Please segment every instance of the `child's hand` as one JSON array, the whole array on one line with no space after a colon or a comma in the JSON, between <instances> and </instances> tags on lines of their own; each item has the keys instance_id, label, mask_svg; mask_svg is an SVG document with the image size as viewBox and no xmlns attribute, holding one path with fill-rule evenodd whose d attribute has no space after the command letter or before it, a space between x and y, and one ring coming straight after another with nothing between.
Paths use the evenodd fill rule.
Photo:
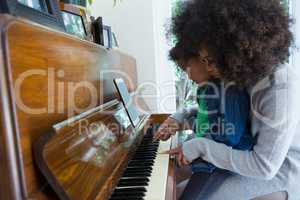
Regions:
<instances>
[{"instance_id":1,"label":"child's hand","mask_svg":"<svg viewBox=\"0 0 300 200\"><path fill-rule=\"evenodd\" d=\"M154 140L158 140L159 139L164 141L169 139L172 135L175 135L176 131L178 131L180 126L178 122L174 119L169 117L168 119L164 121L162 125L160 126L158 130L155 134L154 136Z\"/></svg>"},{"instance_id":2,"label":"child's hand","mask_svg":"<svg viewBox=\"0 0 300 200\"><path fill-rule=\"evenodd\" d=\"M188 160L185 157L183 153L182 146L180 146L178 147L162 153L165 153L163 154L175 155L178 163L180 167L184 166L189 164Z\"/></svg>"}]
</instances>

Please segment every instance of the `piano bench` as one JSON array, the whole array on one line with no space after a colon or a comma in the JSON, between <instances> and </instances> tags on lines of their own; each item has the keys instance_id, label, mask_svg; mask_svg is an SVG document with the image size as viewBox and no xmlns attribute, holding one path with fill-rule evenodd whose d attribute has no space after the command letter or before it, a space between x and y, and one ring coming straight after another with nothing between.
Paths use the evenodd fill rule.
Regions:
<instances>
[{"instance_id":1,"label":"piano bench","mask_svg":"<svg viewBox=\"0 0 300 200\"><path fill-rule=\"evenodd\" d=\"M277 192L270 194L262 196L263 197L259 197L251 200L288 200L288 196L286 192Z\"/></svg>"}]
</instances>

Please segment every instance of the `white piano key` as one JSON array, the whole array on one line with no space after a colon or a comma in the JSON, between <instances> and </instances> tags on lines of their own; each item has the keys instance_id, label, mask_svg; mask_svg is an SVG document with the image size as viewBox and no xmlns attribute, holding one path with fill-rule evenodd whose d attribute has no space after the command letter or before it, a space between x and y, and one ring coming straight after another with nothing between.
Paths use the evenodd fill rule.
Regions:
<instances>
[{"instance_id":1,"label":"white piano key","mask_svg":"<svg viewBox=\"0 0 300 200\"><path fill-rule=\"evenodd\" d=\"M169 139L169 140L165 142L161 141L157 152L158 152L153 168L153 170L150 178L149 185L145 187L147 191L145 196L144 199L147 200L165 200L167 184L168 173L169 161L169 157L171 157L167 154L158 154L160 153L169 150L171 146L171 139Z\"/></svg>"}]
</instances>

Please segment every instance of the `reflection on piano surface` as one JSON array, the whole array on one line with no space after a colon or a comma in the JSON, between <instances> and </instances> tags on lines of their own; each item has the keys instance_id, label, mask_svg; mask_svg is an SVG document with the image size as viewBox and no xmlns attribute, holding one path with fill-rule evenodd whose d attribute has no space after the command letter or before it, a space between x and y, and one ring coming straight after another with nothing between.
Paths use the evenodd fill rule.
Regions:
<instances>
[{"instance_id":1,"label":"reflection on piano surface","mask_svg":"<svg viewBox=\"0 0 300 200\"><path fill-rule=\"evenodd\" d=\"M149 116L145 115L141 115L139 124L134 128L131 124L124 108L120 102L115 100L56 125L52 132L43 136L36 145L35 152L37 163L44 175L61 199L94 199L129 200L154 200L165 199L166 194L169 165L169 156L158 153L170 149L170 141L166 142L153 141L153 134L159 125L146 123L149 122Z\"/></svg>"}]
</instances>

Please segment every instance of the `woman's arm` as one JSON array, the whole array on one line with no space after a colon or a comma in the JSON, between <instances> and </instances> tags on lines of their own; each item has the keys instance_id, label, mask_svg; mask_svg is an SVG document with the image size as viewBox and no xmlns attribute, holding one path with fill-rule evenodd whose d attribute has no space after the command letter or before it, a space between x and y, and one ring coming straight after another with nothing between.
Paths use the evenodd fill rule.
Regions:
<instances>
[{"instance_id":1,"label":"woman's arm","mask_svg":"<svg viewBox=\"0 0 300 200\"><path fill-rule=\"evenodd\" d=\"M242 151L233 149L230 147L205 138L194 139L183 144L183 152L188 161L191 161L199 157L200 157L220 168L232 171L241 175L261 179L271 179L276 175L284 161L293 139L297 128L299 117L299 111L297 91L293 90L294 86L282 84L258 91L254 93L252 101L252 128L258 135L257 142L252 151Z\"/></svg>"}]
</instances>

